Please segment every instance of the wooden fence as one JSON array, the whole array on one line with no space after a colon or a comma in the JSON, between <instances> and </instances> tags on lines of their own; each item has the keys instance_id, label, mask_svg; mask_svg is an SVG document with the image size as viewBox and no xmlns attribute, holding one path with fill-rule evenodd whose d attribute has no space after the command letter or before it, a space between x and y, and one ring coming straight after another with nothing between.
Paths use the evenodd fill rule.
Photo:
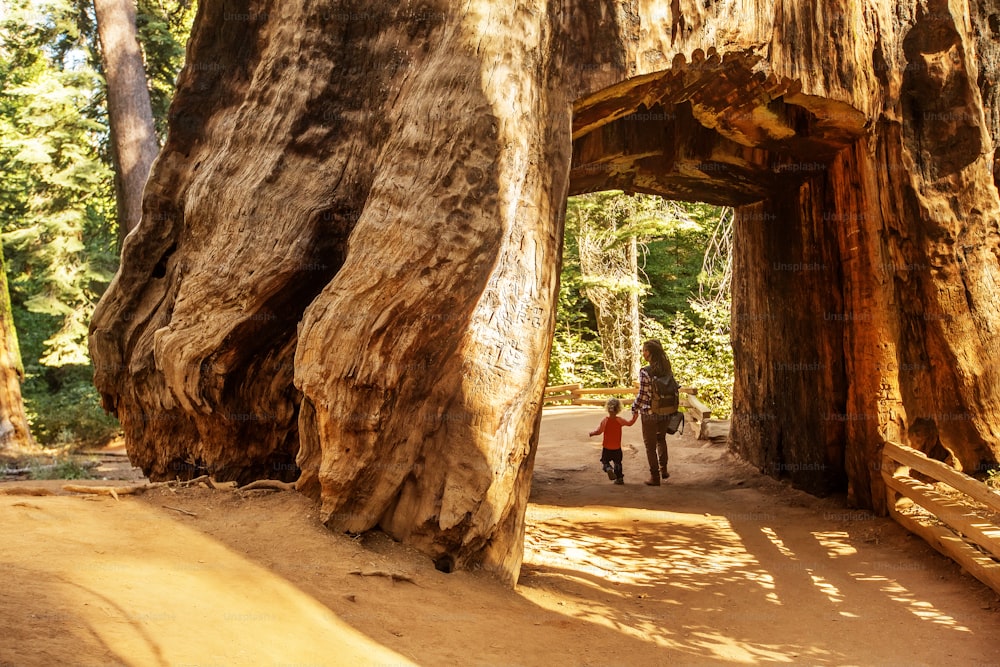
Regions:
<instances>
[{"instance_id":1,"label":"wooden fence","mask_svg":"<svg viewBox=\"0 0 1000 667\"><path fill-rule=\"evenodd\" d=\"M881 475L886 485L889 513L896 521L925 540L938 551L959 563L965 570L1000 594L1000 531L996 518L1000 513L1000 494L982 483L941 462L929 458L915 449L893 442L886 442L884 446ZM928 482L914 477L911 469L936 482L941 482L957 492L958 498ZM909 511L917 504L933 517L921 512ZM978 505L967 503L967 498L973 499Z\"/></svg>"},{"instance_id":2,"label":"wooden fence","mask_svg":"<svg viewBox=\"0 0 1000 667\"><path fill-rule=\"evenodd\" d=\"M638 387L600 388L583 388L578 383L546 387L543 402L545 406L560 404L603 406L609 397L625 398L631 401L638 392ZM697 398L697 389L692 387L680 387L680 405L683 409L688 426L699 425L699 439L708 439L707 421L711 416L711 410ZM603 398L592 398L595 396L603 396Z\"/></svg>"}]
</instances>

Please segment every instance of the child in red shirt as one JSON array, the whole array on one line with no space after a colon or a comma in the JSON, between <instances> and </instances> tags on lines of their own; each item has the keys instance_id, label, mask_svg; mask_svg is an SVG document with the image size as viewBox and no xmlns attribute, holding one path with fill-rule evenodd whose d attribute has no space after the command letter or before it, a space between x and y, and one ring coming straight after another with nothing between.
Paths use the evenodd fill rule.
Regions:
<instances>
[{"instance_id":1,"label":"child in red shirt","mask_svg":"<svg viewBox=\"0 0 1000 667\"><path fill-rule=\"evenodd\" d=\"M621 409L620 401L615 398L610 398L605 405L609 415L603 419L598 429L589 433L590 436L603 434L602 452L601 461L604 470L615 483L619 485L623 484L621 436L623 426L630 426L634 424L638 416L639 412L634 412L630 422L617 416Z\"/></svg>"}]
</instances>

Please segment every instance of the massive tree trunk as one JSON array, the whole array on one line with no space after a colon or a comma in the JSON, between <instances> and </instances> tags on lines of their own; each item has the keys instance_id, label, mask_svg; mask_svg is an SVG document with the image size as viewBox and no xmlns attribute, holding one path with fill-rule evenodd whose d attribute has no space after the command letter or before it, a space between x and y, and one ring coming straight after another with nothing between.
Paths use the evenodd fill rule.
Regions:
<instances>
[{"instance_id":1,"label":"massive tree trunk","mask_svg":"<svg viewBox=\"0 0 1000 667\"><path fill-rule=\"evenodd\" d=\"M20 354L16 330L14 325L3 251L0 246L0 452L7 448L24 450L35 446L29 429L21 392L21 384L24 379L24 371Z\"/></svg>"},{"instance_id":2,"label":"massive tree trunk","mask_svg":"<svg viewBox=\"0 0 1000 667\"><path fill-rule=\"evenodd\" d=\"M207 470L225 479L298 478L298 489L322 500L322 520L333 529L358 532L377 527L428 552L442 569L480 566L515 580L550 343L566 193L612 188L739 206L734 286L735 448L764 469L817 492L848 486L857 503L878 506L880 482L874 468L882 437L947 449L966 470L996 459L1000 430L1000 313L992 296L998 282L998 198L992 170L996 116L995 2L973 5L971 20L946 2L669 3L563 2L466 3L202 2L170 118L170 134L146 191L143 213L158 220L128 237L119 274L95 313L90 344L105 405L121 418L132 459L155 479Z\"/></svg>"},{"instance_id":3,"label":"massive tree trunk","mask_svg":"<svg viewBox=\"0 0 1000 667\"><path fill-rule=\"evenodd\" d=\"M104 74L107 85L107 98L112 154L115 171L115 186L119 227L119 235L121 239L138 225L141 217L143 188L158 150L150 98L136 24L136 9L132 0L93 0Z\"/></svg>"}]
</instances>

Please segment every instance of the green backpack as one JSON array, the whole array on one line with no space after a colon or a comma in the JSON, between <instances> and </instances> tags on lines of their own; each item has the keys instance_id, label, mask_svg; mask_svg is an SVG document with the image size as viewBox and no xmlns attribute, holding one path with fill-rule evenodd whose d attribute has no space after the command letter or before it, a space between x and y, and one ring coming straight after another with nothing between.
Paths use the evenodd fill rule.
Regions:
<instances>
[{"instance_id":1,"label":"green backpack","mask_svg":"<svg viewBox=\"0 0 1000 667\"><path fill-rule=\"evenodd\" d=\"M657 415L667 415L677 413L679 406L679 386L672 373L658 377L652 376L647 366L647 371L652 379L651 385L652 389L651 410L652 414Z\"/></svg>"}]
</instances>

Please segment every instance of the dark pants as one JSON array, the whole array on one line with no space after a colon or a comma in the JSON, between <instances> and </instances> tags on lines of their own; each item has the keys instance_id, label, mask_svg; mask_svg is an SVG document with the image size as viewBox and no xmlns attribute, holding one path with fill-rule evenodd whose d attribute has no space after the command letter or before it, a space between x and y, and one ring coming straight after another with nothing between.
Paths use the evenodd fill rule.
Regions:
<instances>
[{"instance_id":1,"label":"dark pants","mask_svg":"<svg viewBox=\"0 0 1000 667\"><path fill-rule=\"evenodd\" d=\"M667 415L641 414L642 435L645 448L651 477L657 480L661 478L661 469L666 471L668 462L668 453L666 441Z\"/></svg>"},{"instance_id":2,"label":"dark pants","mask_svg":"<svg viewBox=\"0 0 1000 667\"><path fill-rule=\"evenodd\" d=\"M623 457L623 453L621 449L612 450L604 448L602 448L601 464L606 464L611 463L613 466L613 470L616 478L623 478L623 469L622 465Z\"/></svg>"}]
</instances>

